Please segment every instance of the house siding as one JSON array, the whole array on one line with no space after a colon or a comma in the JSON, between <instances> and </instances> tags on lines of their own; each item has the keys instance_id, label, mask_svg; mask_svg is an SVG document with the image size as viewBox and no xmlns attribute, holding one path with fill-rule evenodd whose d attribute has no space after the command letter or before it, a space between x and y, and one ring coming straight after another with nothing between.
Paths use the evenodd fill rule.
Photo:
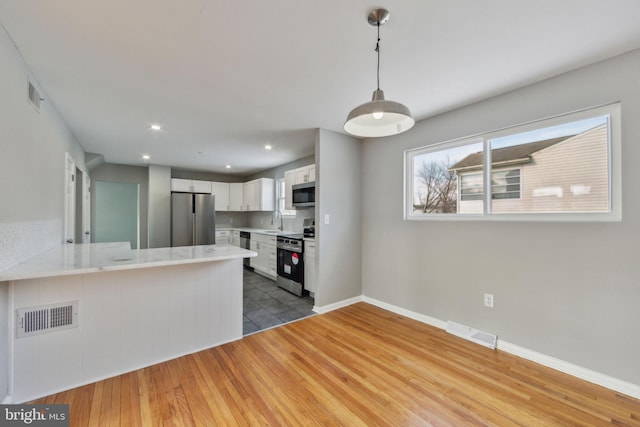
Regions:
<instances>
[{"instance_id":1,"label":"house siding","mask_svg":"<svg viewBox=\"0 0 640 427\"><path fill-rule=\"evenodd\" d=\"M602 125L532 154L530 163L519 166L521 177L521 197L517 199L492 199L492 213L546 213L569 212L607 212L609 208L609 196L607 126ZM459 200L459 213L483 213L483 202L478 200L466 201ZM497 171L514 169L514 166L502 168L493 168Z\"/></svg>"},{"instance_id":2,"label":"house siding","mask_svg":"<svg viewBox=\"0 0 640 427\"><path fill-rule=\"evenodd\" d=\"M603 125L533 154L531 164L523 166L523 193L522 206L525 211L532 212L607 212L609 207L608 189L609 185L608 178L607 127ZM559 187L559 191L551 195L535 195L537 189L539 194L541 190L549 187Z\"/></svg>"}]
</instances>

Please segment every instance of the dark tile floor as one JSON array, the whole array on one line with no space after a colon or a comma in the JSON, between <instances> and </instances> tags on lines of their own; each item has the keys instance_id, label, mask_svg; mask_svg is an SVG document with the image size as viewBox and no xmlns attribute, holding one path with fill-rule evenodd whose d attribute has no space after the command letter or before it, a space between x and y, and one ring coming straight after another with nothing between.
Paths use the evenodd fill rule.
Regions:
<instances>
[{"instance_id":1,"label":"dark tile floor","mask_svg":"<svg viewBox=\"0 0 640 427\"><path fill-rule=\"evenodd\" d=\"M261 330L266 329L295 320L310 316L315 314L312 310L314 302L313 298L307 296L300 298L276 286L275 281L271 280L245 268L243 279L243 335L247 335Z\"/></svg>"}]
</instances>

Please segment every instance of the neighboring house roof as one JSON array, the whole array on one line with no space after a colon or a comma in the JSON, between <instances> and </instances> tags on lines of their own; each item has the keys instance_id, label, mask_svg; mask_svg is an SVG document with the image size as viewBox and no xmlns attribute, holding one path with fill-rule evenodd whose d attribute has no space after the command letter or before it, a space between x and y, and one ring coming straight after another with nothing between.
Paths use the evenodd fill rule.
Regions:
<instances>
[{"instance_id":1,"label":"neighboring house roof","mask_svg":"<svg viewBox=\"0 0 640 427\"><path fill-rule=\"evenodd\" d=\"M530 156L534 153L570 138L576 135L566 136L545 140L496 149L491 150L492 165L507 164L526 163L530 161ZM450 167L448 171L456 171L468 169L480 169L483 165L483 152L478 152L469 155L464 158Z\"/></svg>"}]
</instances>

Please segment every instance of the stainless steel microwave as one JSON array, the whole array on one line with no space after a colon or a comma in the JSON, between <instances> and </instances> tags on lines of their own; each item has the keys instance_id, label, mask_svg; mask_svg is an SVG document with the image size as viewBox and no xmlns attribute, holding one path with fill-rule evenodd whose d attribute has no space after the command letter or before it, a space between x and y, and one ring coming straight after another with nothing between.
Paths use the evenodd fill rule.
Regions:
<instances>
[{"instance_id":1,"label":"stainless steel microwave","mask_svg":"<svg viewBox=\"0 0 640 427\"><path fill-rule=\"evenodd\" d=\"M315 206L315 182L309 182L305 183L297 184L292 186L292 203L294 207L308 207Z\"/></svg>"}]
</instances>

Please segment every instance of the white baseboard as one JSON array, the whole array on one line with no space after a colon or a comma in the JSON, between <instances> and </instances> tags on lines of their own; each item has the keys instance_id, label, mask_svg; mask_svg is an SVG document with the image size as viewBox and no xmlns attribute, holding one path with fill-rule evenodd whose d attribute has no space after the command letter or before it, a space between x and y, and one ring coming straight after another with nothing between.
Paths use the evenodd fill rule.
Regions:
<instances>
[{"instance_id":1,"label":"white baseboard","mask_svg":"<svg viewBox=\"0 0 640 427\"><path fill-rule=\"evenodd\" d=\"M408 310L368 297L363 297L363 301L376 306L401 315L441 329L446 329L447 322L425 315Z\"/></svg>"},{"instance_id":2,"label":"white baseboard","mask_svg":"<svg viewBox=\"0 0 640 427\"><path fill-rule=\"evenodd\" d=\"M363 302L363 296L358 296L352 298L340 301L335 303L320 307L314 305L313 311L319 314L324 314L328 312L354 304L358 302Z\"/></svg>"},{"instance_id":3,"label":"white baseboard","mask_svg":"<svg viewBox=\"0 0 640 427\"><path fill-rule=\"evenodd\" d=\"M523 358L584 380L621 393L635 398L640 399L640 385L635 384L588 369L563 360L516 345L502 340L498 338L497 349ZM363 301L392 312L442 329L446 328L447 322L418 313L399 307L368 297L362 297Z\"/></svg>"},{"instance_id":4,"label":"white baseboard","mask_svg":"<svg viewBox=\"0 0 640 427\"><path fill-rule=\"evenodd\" d=\"M548 367L584 380L607 388L635 398L640 399L640 385L638 385L588 369L560 359L541 353L498 339L498 349Z\"/></svg>"}]
</instances>

